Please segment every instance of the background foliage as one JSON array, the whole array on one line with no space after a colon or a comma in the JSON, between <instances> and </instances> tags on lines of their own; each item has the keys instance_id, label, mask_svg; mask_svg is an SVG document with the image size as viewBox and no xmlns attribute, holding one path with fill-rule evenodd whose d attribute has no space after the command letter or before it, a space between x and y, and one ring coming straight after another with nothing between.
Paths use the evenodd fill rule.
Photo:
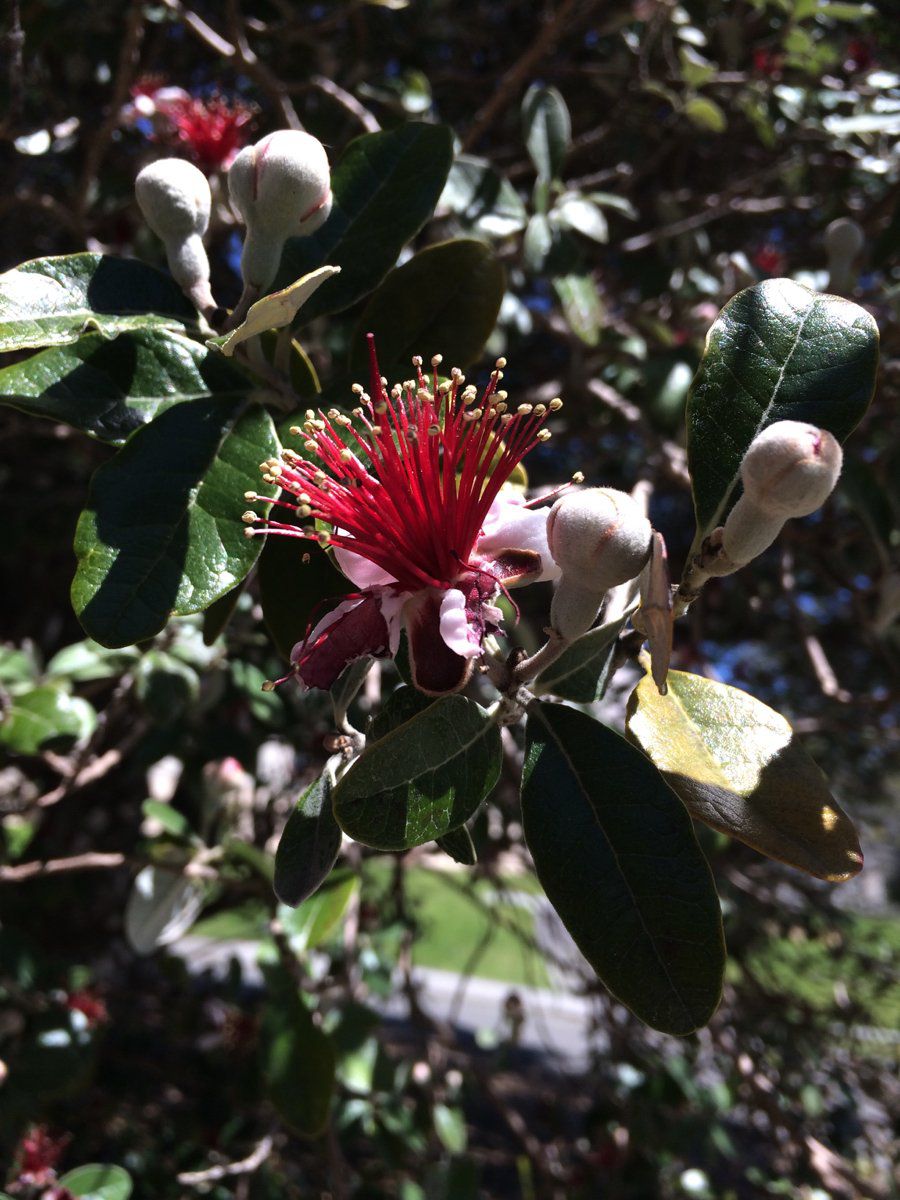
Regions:
<instances>
[{"instance_id":1,"label":"background foliage","mask_svg":"<svg viewBox=\"0 0 900 1200\"><path fill-rule=\"evenodd\" d=\"M675 666L743 687L784 712L862 829L868 867L857 882L831 891L714 833L702 835L723 897L730 962L724 1005L708 1030L683 1041L648 1033L595 988L535 899L512 775L526 748L506 742L500 784L472 828L479 867L463 876L423 847L402 857L350 850L323 891L293 911L272 897L273 848L305 785L322 771L333 717L327 696L261 692L319 597L342 589L322 555L301 581L291 546L268 546L248 587L198 616L246 548L219 537L220 481L207 479L209 535L197 564L201 594L182 595L165 559L140 611L103 596L123 626L104 649L84 636L110 627L91 566L96 512L132 525L142 503L130 437L154 441L152 462L173 479L170 533L184 516L175 481L205 450L183 435L240 376L195 354L179 331L193 317L165 278L133 263L135 295L148 288L171 318L157 331L85 330L74 284L71 323L42 357L39 370L96 400L78 437L34 380L27 330L4 328L3 490L2 851L0 870L0 1183L17 1179L22 1135L38 1122L67 1141L58 1168L70 1193L125 1200L123 1176L64 1175L94 1161L128 1170L137 1196L585 1196L891 1196L896 1189L897 879L897 565L900 36L889 6L790 0L521 4L413 0L408 4L21 4L23 47L7 26L0 265L86 249L164 264L131 199L134 174L177 135L124 114L136 81L152 72L206 100L216 88L253 106L252 137L299 118L344 166L339 254L333 225L290 251L287 281L328 261L344 268L301 312L312 369L339 396L359 369L359 333L375 328L387 367L436 350L466 366L482 345L468 330L500 316L488 350L510 356L506 385L523 402L564 395L566 428L528 459L534 485L582 470L591 482L652 488L651 513L680 569L693 533L683 445L685 395L718 308L742 286L775 275L825 286L824 229L835 216L853 215L867 235L855 297L877 317L884 351L876 399L852 441L840 492L821 516L793 527L751 571L713 584L677 630ZM412 964L500 981L475 1038L429 1015L428 990L417 996ZM534 1049L544 1039L534 985L586 995L592 1023L574 1062ZM275 435L268 416L248 433L219 405L210 445L233 438L229 463L250 482ZM236 230L221 219L210 238L216 296L230 305L239 295ZM160 343L184 345L183 378L159 379ZM526 593L521 642L534 649L540 604ZM379 162L363 161L351 139L382 129ZM214 172L189 125L179 146ZM408 240L416 252L367 300ZM603 702L617 721L634 675ZM322 800L306 794L302 810L314 825ZM372 695L364 690L353 712L364 721ZM440 243L471 238L452 258ZM190 878L170 869L193 855ZM391 195L420 196L400 212Z\"/></svg>"}]
</instances>

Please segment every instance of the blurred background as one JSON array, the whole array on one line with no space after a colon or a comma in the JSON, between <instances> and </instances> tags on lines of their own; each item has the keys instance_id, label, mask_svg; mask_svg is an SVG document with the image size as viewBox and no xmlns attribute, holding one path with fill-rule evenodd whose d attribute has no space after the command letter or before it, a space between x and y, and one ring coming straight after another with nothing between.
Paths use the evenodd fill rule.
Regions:
<instances>
[{"instance_id":1,"label":"blurred background","mask_svg":"<svg viewBox=\"0 0 900 1200\"><path fill-rule=\"evenodd\" d=\"M589 483L645 488L677 574L694 533L683 436L686 393L716 311L741 287L778 275L849 295L877 317L884 351L875 401L848 445L842 485L823 513L797 523L748 571L712 583L677 629L673 664L746 689L787 716L860 829L867 867L855 881L832 888L706 830L699 831L723 897L730 960L725 999L710 1028L682 1041L649 1032L601 991L539 892L522 841L513 769L522 749L509 739L510 771L473 826L478 866L462 869L431 846L397 858L349 846L329 886L297 911L277 906L271 890L272 851L302 785L321 771L333 718L327 696L259 686L283 672L283 648L261 617L264 589L303 607L289 546L274 582L260 573L223 609L174 622L151 644L114 652L85 641L69 605L74 527L91 473L111 452L61 426L1 410L0 706L41 688L53 727L0 723L0 1186L21 1197L51 1196L54 1177L88 1162L116 1163L131 1175L138 1198L443 1198L885 1198L898 1196L900 1008L900 706L900 439L900 12L896 4L790 0L380 0L341 2L8 0L2 20L0 266L89 248L165 266L161 247L142 225L131 191L139 168L162 154L183 154L207 172L219 202L209 241L216 298L231 306L240 294L240 234L223 199L223 172L239 147L280 126L304 127L325 142L333 163L352 137L412 120L447 122L458 152L440 203L416 247L464 234L487 241L506 268L507 290L489 351L509 356L505 385L519 402L565 397L561 430L528 458L534 487L583 471ZM314 1012L293 1119L266 1094L275 992L265 975L273 960L290 961ZM327 1134L314 1140L295 1135L316 1095L317 1036L326 1032L338 1066ZM346 354L358 311L309 326L303 343L324 382ZM201 848L198 870L162 896L141 893L146 865L182 855ZM838 284L825 230L838 217L858 223L864 244ZM537 86L549 92L560 154L544 162L528 119ZM533 646L548 600L538 587L526 591L519 640ZM620 673L599 712L618 726L635 676ZM362 723L379 692L375 678L355 702ZM113 1178L102 1200L127 1196Z\"/></svg>"}]
</instances>

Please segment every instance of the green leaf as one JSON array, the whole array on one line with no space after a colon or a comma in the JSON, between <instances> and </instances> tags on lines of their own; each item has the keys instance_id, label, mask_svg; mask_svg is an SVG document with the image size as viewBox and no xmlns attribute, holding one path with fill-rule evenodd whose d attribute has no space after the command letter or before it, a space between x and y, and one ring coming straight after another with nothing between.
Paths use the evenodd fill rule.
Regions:
<instances>
[{"instance_id":1,"label":"green leaf","mask_svg":"<svg viewBox=\"0 0 900 1200\"><path fill-rule=\"evenodd\" d=\"M255 562L262 539L245 537L241 516L244 490L262 490L257 465L279 451L270 416L260 406L246 409L242 401L199 400L177 405L134 435L120 452L94 474L87 507L79 519L74 544L79 566L72 587L73 606L87 634L107 647L121 647L156 635L171 616L199 612L241 582Z\"/></svg>"},{"instance_id":2,"label":"green leaf","mask_svg":"<svg viewBox=\"0 0 900 1200\"><path fill-rule=\"evenodd\" d=\"M805 421L827 430L843 441L862 417L873 394L878 357L878 329L872 316L856 304L839 297L817 293L788 279L776 279L757 284L739 293L722 310L708 333L704 355L691 387L687 405L688 452L698 526L696 545L723 520L731 505L743 457L755 436L770 424L786 419Z\"/></svg>"},{"instance_id":3,"label":"green leaf","mask_svg":"<svg viewBox=\"0 0 900 1200\"><path fill-rule=\"evenodd\" d=\"M567 274L553 279L553 285L562 306L564 314L573 333L586 345L595 346L599 343L601 330L605 315L596 286L589 275Z\"/></svg>"},{"instance_id":4,"label":"green leaf","mask_svg":"<svg viewBox=\"0 0 900 1200\"><path fill-rule=\"evenodd\" d=\"M684 114L698 128L714 133L723 133L727 127L727 118L722 108L714 101L706 97L696 96L686 102L683 109Z\"/></svg>"},{"instance_id":5,"label":"green leaf","mask_svg":"<svg viewBox=\"0 0 900 1200\"><path fill-rule=\"evenodd\" d=\"M197 312L170 277L136 260L116 258L94 253L81 253L65 256L32 260L0 276L0 352L77 342L81 335L95 331L109 338L128 330L155 328L166 329L195 329Z\"/></svg>"},{"instance_id":6,"label":"green leaf","mask_svg":"<svg viewBox=\"0 0 900 1200\"><path fill-rule=\"evenodd\" d=\"M67 1190L82 1200L128 1200L133 1189L132 1179L126 1170L116 1164L84 1164L64 1174L58 1181L59 1188Z\"/></svg>"},{"instance_id":7,"label":"green leaf","mask_svg":"<svg viewBox=\"0 0 900 1200\"><path fill-rule=\"evenodd\" d=\"M456 862L462 865L473 866L477 861L477 855L473 841L468 829L463 825L436 839L436 844L451 858Z\"/></svg>"},{"instance_id":8,"label":"green leaf","mask_svg":"<svg viewBox=\"0 0 900 1200\"><path fill-rule=\"evenodd\" d=\"M487 160L460 154L454 160L438 205L439 211L448 210L458 216L464 224L489 237L507 237L521 231L527 223L527 213L524 203L511 183L497 172Z\"/></svg>"},{"instance_id":9,"label":"green leaf","mask_svg":"<svg viewBox=\"0 0 900 1200\"><path fill-rule=\"evenodd\" d=\"M525 143L539 178L549 180L559 176L571 140L571 120L565 101L557 89L534 84L528 90L523 101L522 112Z\"/></svg>"},{"instance_id":10,"label":"green leaf","mask_svg":"<svg viewBox=\"0 0 900 1200\"><path fill-rule=\"evenodd\" d=\"M431 706L435 702L433 697L427 696L410 685L397 688L383 703L380 711L371 718L366 733L369 742L376 741Z\"/></svg>"},{"instance_id":11,"label":"green leaf","mask_svg":"<svg viewBox=\"0 0 900 1200\"><path fill-rule=\"evenodd\" d=\"M154 648L143 655L135 671L136 695L146 711L158 724L165 726L180 719L188 708L199 698L200 681L197 671L171 654Z\"/></svg>"},{"instance_id":12,"label":"green leaf","mask_svg":"<svg viewBox=\"0 0 900 1200\"><path fill-rule=\"evenodd\" d=\"M168 803L147 798L142 805L142 813L145 818L158 822L166 832L175 837L181 838L189 835L190 831L189 823L185 815Z\"/></svg>"},{"instance_id":13,"label":"green leaf","mask_svg":"<svg viewBox=\"0 0 900 1200\"><path fill-rule=\"evenodd\" d=\"M797 741L786 719L743 691L690 673L669 671L667 696L661 696L648 676L640 682L629 700L627 730L660 770L693 817L749 845L760 852L820 878L838 882L854 876L862 868L862 856L854 826L830 793L825 777Z\"/></svg>"},{"instance_id":14,"label":"green leaf","mask_svg":"<svg viewBox=\"0 0 900 1200\"><path fill-rule=\"evenodd\" d=\"M334 796L334 815L346 833L361 843L383 850L403 850L435 839L465 823L491 791L499 778L502 757L500 733L496 723L475 703L457 694L443 697L369 746L337 784Z\"/></svg>"},{"instance_id":15,"label":"green leaf","mask_svg":"<svg viewBox=\"0 0 900 1200\"><path fill-rule=\"evenodd\" d=\"M313 541L304 543L297 539L274 536L266 539L259 561L257 574L265 625L280 655L287 660L295 643L303 639L310 624L324 613L323 600L342 599L348 589L348 580L334 567L329 556Z\"/></svg>"},{"instance_id":16,"label":"green leaf","mask_svg":"<svg viewBox=\"0 0 900 1200\"><path fill-rule=\"evenodd\" d=\"M86 700L71 695L63 689L50 685L43 685L25 693L11 697L8 704L0 709L0 743L13 751L24 754L37 754L43 749L59 749L71 746L74 742L88 738L96 726L96 712Z\"/></svg>"},{"instance_id":17,"label":"green leaf","mask_svg":"<svg viewBox=\"0 0 900 1200\"><path fill-rule=\"evenodd\" d=\"M709 868L699 848L686 810L649 760L616 733L572 708L535 701L529 707L522 799L524 832L542 887L583 954L609 990L653 1028L682 1036L707 1023L719 1002L725 958L720 909Z\"/></svg>"},{"instance_id":18,"label":"green leaf","mask_svg":"<svg viewBox=\"0 0 900 1200\"><path fill-rule=\"evenodd\" d=\"M335 1079L335 1051L330 1038L316 1025L296 986L283 969L270 967L266 971L267 993L261 1032L263 1073L270 1098L282 1119L295 1133L308 1137L316 1137L324 1131L328 1122Z\"/></svg>"},{"instance_id":19,"label":"green leaf","mask_svg":"<svg viewBox=\"0 0 900 1200\"><path fill-rule=\"evenodd\" d=\"M133 649L110 650L91 640L85 640L65 647L52 657L46 668L46 676L55 679L65 679L75 683L89 683L121 676L138 662L140 656L138 651Z\"/></svg>"},{"instance_id":20,"label":"green leaf","mask_svg":"<svg viewBox=\"0 0 900 1200\"><path fill-rule=\"evenodd\" d=\"M326 283L303 308L300 320L304 325L316 317L342 311L366 296L393 266L402 247L421 229L432 213L443 188L452 158L452 134L448 126L409 122L391 130L363 135L350 143L332 174L333 209L326 223L312 236L288 240L275 288L282 288L324 264L340 267L342 274Z\"/></svg>"},{"instance_id":21,"label":"green leaf","mask_svg":"<svg viewBox=\"0 0 900 1200\"><path fill-rule=\"evenodd\" d=\"M337 872L328 884L297 907L283 906L279 909L279 919L294 953L300 957L325 942L334 933L341 921L349 904L359 890L361 880L356 876L342 871L340 879Z\"/></svg>"},{"instance_id":22,"label":"green leaf","mask_svg":"<svg viewBox=\"0 0 900 1200\"><path fill-rule=\"evenodd\" d=\"M240 399L252 389L246 377L227 364L220 355L181 335L163 330L143 330L110 339L100 334L89 334L74 344L49 348L27 359L0 370L0 402L27 413L64 423L103 442L121 443L165 410L187 401L212 397Z\"/></svg>"},{"instance_id":23,"label":"green leaf","mask_svg":"<svg viewBox=\"0 0 900 1200\"><path fill-rule=\"evenodd\" d=\"M534 680L534 694L553 694L561 698L582 703L590 703L602 699L608 685L617 639L628 617L624 616L592 630L572 643L557 660L544 669Z\"/></svg>"},{"instance_id":24,"label":"green leaf","mask_svg":"<svg viewBox=\"0 0 900 1200\"><path fill-rule=\"evenodd\" d=\"M451 1108L444 1104L436 1103L433 1110L433 1119L435 1132L446 1150L453 1154L460 1154L466 1149L467 1141L467 1133L465 1117L461 1109L457 1108Z\"/></svg>"},{"instance_id":25,"label":"green leaf","mask_svg":"<svg viewBox=\"0 0 900 1200\"><path fill-rule=\"evenodd\" d=\"M380 366L390 376L392 367L403 365L408 374L411 355L420 354L427 363L436 352L443 355L445 367L467 367L479 358L493 330L505 289L505 270L487 244L468 239L457 239L428 247L394 270L387 277L364 308L351 343L351 371L359 373L367 370L368 356L365 334L375 333Z\"/></svg>"},{"instance_id":26,"label":"green leaf","mask_svg":"<svg viewBox=\"0 0 900 1200\"><path fill-rule=\"evenodd\" d=\"M560 198L550 214L552 220L577 233L598 243L604 244L608 242L608 223L605 215L600 207L590 199L577 193L570 193Z\"/></svg>"},{"instance_id":27,"label":"green leaf","mask_svg":"<svg viewBox=\"0 0 900 1200\"><path fill-rule=\"evenodd\" d=\"M202 632L202 639L205 646L211 647L224 632L235 612L248 582L248 576L243 581L210 605L204 612Z\"/></svg>"},{"instance_id":28,"label":"green leaf","mask_svg":"<svg viewBox=\"0 0 900 1200\"><path fill-rule=\"evenodd\" d=\"M8 687L32 682L38 674L38 664L33 653L10 646L0 646L0 684Z\"/></svg>"},{"instance_id":29,"label":"green leaf","mask_svg":"<svg viewBox=\"0 0 900 1200\"><path fill-rule=\"evenodd\" d=\"M342 833L333 815L331 782L327 770L303 791L285 826L275 856L274 892L284 905L295 907L312 895L322 884L333 868L341 847Z\"/></svg>"},{"instance_id":30,"label":"green leaf","mask_svg":"<svg viewBox=\"0 0 900 1200\"><path fill-rule=\"evenodd\" d=\"M262 298L251 306L244 321L221 340L215 338L215 343L226 357L232 356L237 346L253 337L271 330L276 330L292 323L298 311L325 281L341 271L341 267L323 266L297 280L285 288Z\"/></svg>"}]
</instances>

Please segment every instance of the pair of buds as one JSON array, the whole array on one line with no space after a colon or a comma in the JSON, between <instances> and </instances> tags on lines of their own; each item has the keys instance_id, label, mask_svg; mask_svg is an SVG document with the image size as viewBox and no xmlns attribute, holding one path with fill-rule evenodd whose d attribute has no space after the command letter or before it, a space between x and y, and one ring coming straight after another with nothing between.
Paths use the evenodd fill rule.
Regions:
<instances>
[{"instance_id":1,"label":"pair of buds","mask_svg":"<svg viewBox=\"0 0 900 1200\"><path fill-rule=\"evenodd\" d=\"M229 170L228 178L231 200L247 229L242 255L242 273L246 289L260 293L275 280L285 242L292 236L306 236L320 227L332 209L329 163L323 145L304 131L280 130L239 152ZM178 284L206 316L215 308L209 285L209 265L202 239L210 222L211 196L209 184L204 174L186 160L171 158L156 161L142 170L135 181L136 198L149 227L164 242L170 271Z\"/></svg>"},{"instance_id":2,"label":"pair of buds","mask_svg":"<svg viewBox=\"0 0 900 1200\"><path fill-rule=\"evenodd\" d=\"M708 542L711 553L704 555L704 576L725 576L739 570L771 545L788 519L809 515L823 504L837 482L842 464L842 449L831 433L797 421L779 421L766 428L752 442L741 464L742 493L723 525L713 531ZM564 496L555 503L547 518L548 549L563 573L551 604L551 626L567 640L581 635L593 625L608 590L638 577L650 557L653 534L651 525L636 502L628 494L607 488L593 488Z\"/></svg>"}]
</instances>

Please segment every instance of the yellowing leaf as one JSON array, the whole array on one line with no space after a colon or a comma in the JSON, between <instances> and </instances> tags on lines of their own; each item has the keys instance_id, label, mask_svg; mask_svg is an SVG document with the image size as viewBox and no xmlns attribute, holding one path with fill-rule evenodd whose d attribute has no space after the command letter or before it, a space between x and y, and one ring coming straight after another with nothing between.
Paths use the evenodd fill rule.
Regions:
<instances>
[{"instance_id":1,"label":"yellowing leaf","mask_svg":"<svg viewBox=\"0 0 900 1200\"><path fill-rule=\"evenodd\" d=\"M321 285L342 269L336 266L324 266L305 275L286 288L264 297L251 306L243 323L231 332L219 346L225 356L232 356L237 345L252 337L273 329L280 328L291 323L297 312Z\"/></svg>"},{"instance_id":2,"label":"yellowing leaf","mask_svg":"<svg viewBox=\"0 0 900 1200\"><path fill-rule=\"evenodd\" d=\"M820 769L797 743L792 728L784 718L745 692L690 673L669 671L667 695L661 697L649 676L641 681L629 699L627 725L629 735L655 763L693 817L740 840L764 854L813 875L834 882L846 880L860 871L863 860L854 826L832 796Z\"/></svg>"}]
</instances>

